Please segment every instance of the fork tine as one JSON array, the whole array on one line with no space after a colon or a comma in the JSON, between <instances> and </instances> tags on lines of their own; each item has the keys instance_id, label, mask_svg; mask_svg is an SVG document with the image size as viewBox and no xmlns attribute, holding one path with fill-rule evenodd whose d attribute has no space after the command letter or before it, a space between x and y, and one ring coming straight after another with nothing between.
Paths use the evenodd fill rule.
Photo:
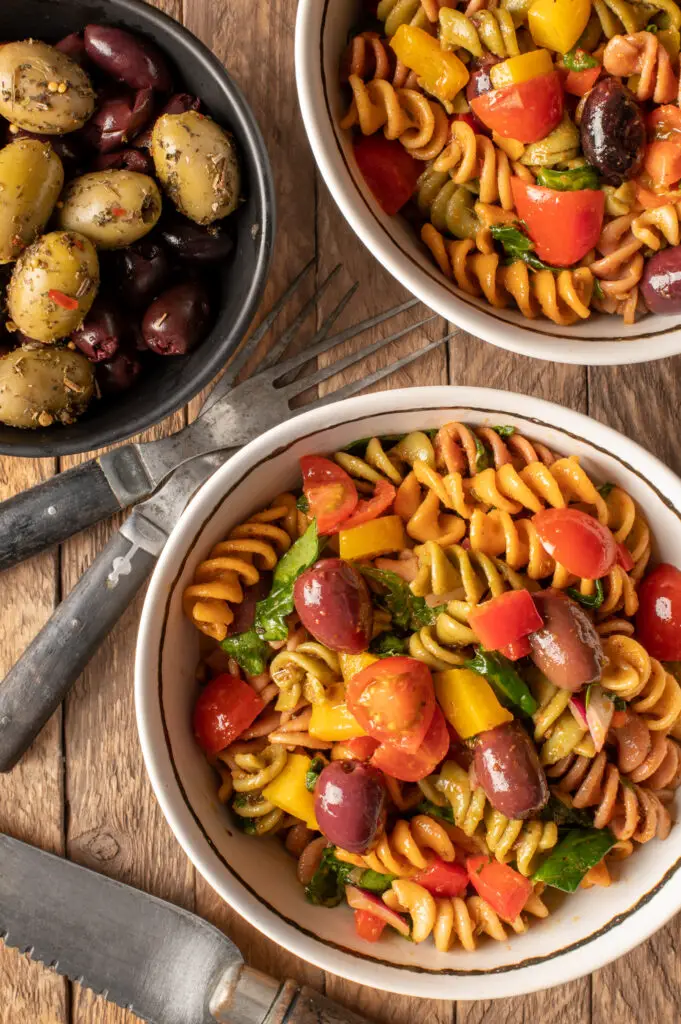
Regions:
<instances>
[{"instance_id":1,"label":"fork tine","mask_svg":"<svg viewBox=\"0 0 681 1024\"><path fill-rule=\"evenodd\" d=\"M423 320L412 324L389 336L369 345L357 352L351 353L345 357L326 366L309 375L300 378L280 389L288 397L292 397L323 381L354 364L367 358L390 343L436 319L435 314Z\"/></svg>"},{"instance_id":2,"label":"fork tine","mask_svg":"<svg viewBox=\"0 0 681 1024\"><path fill-rule=\"evenodd\" d=\"M266 370L279 360L280 356L284 353L293 340L299 329L310 314L314 310L324 293L342 269L342 264L337 264L311 297L304 305L292 323L270 349L256 369L256 373Z\"/></svg>"},{"instance_id":3,"label":"fork tine","mask_svg":"<svg viewBox=\"0 0 681 1024\"><path fill-rule=\"evenodd\" d=\"M438 348L448 341L456 337L459 332L455 331L394 362L357 381L347 384L321 399L317 399L304 405L299 411L322 407L351 396L434 350Z\"/></svg>"}]
</instances>

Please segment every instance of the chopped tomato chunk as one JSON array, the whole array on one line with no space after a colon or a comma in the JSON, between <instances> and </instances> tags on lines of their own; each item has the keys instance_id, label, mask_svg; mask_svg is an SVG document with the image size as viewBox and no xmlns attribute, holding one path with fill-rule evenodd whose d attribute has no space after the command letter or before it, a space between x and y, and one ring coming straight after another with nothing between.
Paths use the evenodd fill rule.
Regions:
<instances>
[{"instance_id":1,"label":"chopped tomato chunk","mask_svg":"<svg viewBox=\"0 0 681 1024\"><path fill-rule=\"evenodd\" d=\"M542 619L535 605L531 595L526 589L506 592L479 605L470 612L469 624L484 647L490 650L499 650L521 640L542 627Z\"/></svg>"},{"instance_id":2,"label":"chopped tomato chunk","mask_svg":"<svg viewBox=\"0 0 681 1024\"><path fill-rule=\"evenodd\" d=\"M369 188L386 214L394 215L401 209L413 194L423 166L409 154L399 141L386 139L383 135L378 134L357 139L354 145L354 153L357 164Z\"/></svg>"},{"instance_id":3,"label":"chopped tomato chunk","mask_svg":"<svg viewBox=\"0 0 681 1024\"><path fill-rule=\"evenodd\" d=\"M515 921L521 912L533 890L531 881L509 866L482 855L467 858L466 865L470 881L480 896L507 922Z\"/></svg>"},{"instance_id":4,"label":"chopped tomato chunk","mask_svg":"<svg viewBox=\"0 0 681 1024\"><path fill-rule=\"evenodd\" d=\"M436 856L426 869L413 877L413 881L425 888L434 895L442 897L456 897L461 896L468 886L469 879L467 870L459 863L447 863Z\"/></svg>"},{"instance_id":5,"label":"chopped tomato chunk","mask_svg":"<svg viewBox=\"0 0 681 1024\"><path fill-rule=\"evenodd\" d=\"M513 177L510 181L518 215L525 223L530 237L535 244L537 255L543 260L555 266L571 266L584 257L596 244L600 236L605 208L605 195L601 190L587 189L572 191L560 191L533 184L529 184L517 177Z\"/></svg>"},{"instance_id":6,"label":"chopped tomato chunk","mask_svg":"<svg viewBox=\"0 0 681 1024\"><path fill-rule=\"evenodd\" d=\"M265 706L263 700L258 696L250 685L238 677L225 673L211 680L200 693L195 705L193 717L193 730L199 744L208 754L215 754L224 749L248 728Z\"/></svg>"},{"instance_id":7,"label":"chopped tomato chunk","mask_svg":"<svg viewBox=\"0 0 681 1024\"><path fill-rule=\"evenodd\" d=\"M502 137L514 139L524 143L531 143L545 138L559 123L563 115L563 87L559 76L556 71L498 89L494 89L471 100L472 110L482 123Z\"/></svg>"},{"instance_id":8,"label":"chopped tomato chunk","mask_svg":"<svg viewBox=\"0 0 681 1024\"><path fill-rule=\"evenodd\" d=\"M354 912L354 919L356 932L359 937L370 942L376 942L381 936L386 926L386 922L368 911L356 909Z\"/></svg>"}]
</instances>

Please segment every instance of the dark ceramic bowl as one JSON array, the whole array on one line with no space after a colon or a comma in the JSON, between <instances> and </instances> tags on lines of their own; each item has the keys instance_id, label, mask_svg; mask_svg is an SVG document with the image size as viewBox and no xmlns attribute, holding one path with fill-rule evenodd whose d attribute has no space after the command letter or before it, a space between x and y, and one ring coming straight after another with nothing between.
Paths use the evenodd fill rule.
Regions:
<instances>
[{"instance_id":1,"label":"dark ceramic bowl","mask_svg":"<svg viewBox=\"0 0 681 1024\"><path fill-rule=\"evenodd\" d=\"M275 202L271 167L262 137L248 103L219 60L199 40L168 16L138 0L5 0L0 3L0 40L36 38L52 43L90 23L113 24L146 36L159 46L172 63L178 87L201 98L205 110L234 135L242 161L244 203L231 218L235 241L234 252L218 272L219 307L212 331L195 351L183 357L150 357L133 388L116 396L94 400L85 415L72 425L25 431L0 425L0 453L19 456L50 457L96 449L136 434L178 410L211 381L236 349L257 310L266 282L272 251L275 226Z\"/></svg>"}]
</instances>

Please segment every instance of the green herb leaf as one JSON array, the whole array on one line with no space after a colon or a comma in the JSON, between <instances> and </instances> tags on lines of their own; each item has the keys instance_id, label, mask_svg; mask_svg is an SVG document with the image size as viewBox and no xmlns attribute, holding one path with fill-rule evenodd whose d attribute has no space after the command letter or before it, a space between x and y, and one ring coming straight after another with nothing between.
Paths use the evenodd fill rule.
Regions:
<instances>
[{"instance_id":1,"label":"green herb leaf","mask_svg":"<svg viewBox=\"0 0 681 1024\"><path fill-rule=\"evenodd\" d=\"M493 238L501 244L510 262L521 260L536 270L548 269L557 274L557 269L542 262L534 253L534 243L518 228L511 225L492 225L490 229Z\"/></svg>"},{"instance_id":2,"label":"green herb leaf","mask_svg":"<svg viewBox=\"0 0 681 1024\"><path fill-rule=\"evenodd\" d=\"M313 521L305 532L280 559L274 571L272 586L269 596L256 604L254 628L263 640L284 640L289 636L285 619L293 610L293 587L298 576L317 561L321 551L322 543L318 535L316 521Z\"/></svg>"},{"instance_id":3,"label":"green herb leaf","mask_svg":"<svg viewBox=\"0 0 681 1024\"><path fill-rule=\"evenodd\" d=\"M246 632L226 637L220 645L223 650L234 658L242 669L249 675L259 675L265 671L269 659L273 653L271 647L252 629Z\"/></svg>"},{"instance_id":4,"label":"green herb leaf","mask_svg":"<svg viewBox=\"0 0 681 1024\"><path fill-rule=\"evenodd\" d=\"M587 811L574 808L569 806L552 793L547 803L541 811L542 820L555 822L559 828L571 827L588 828L593 827L593 816Z\"/></svg>"},{"instance_id":5,"label":"green herb leaf","mask_svg":"<svg viewBox=\"0 0 681 1024\"><path fill-rule=\"evenodd\" d=\"M578 48L574 48L563 55L563 63L568 70L578 72L583 71L598 66L599 61L583 50Z\"/></svg>"},{"instance_id":6,"label":"green herb leaf","mask_svg":"<svg viewBox=\"0 0 681 1024\"><path fill-rule=\"evenodd\" d=\"M328 762L321 756L315 756L311 762L305 777L305 787L310 792L314 792L319 776Z\"/></svg>"},{"instance_id":7,"label":"green herb leaf","mask_svg":"<svg viewBox=\"0 0 681 1024\"><path fill-rule=\"evenodd\" d=\"M371 869L366 869L358 878L357 885L361 888L377 894L381 894L388 890L397 876L390 874L385 874L379 873Z\"/></svg>"},{"instance_id":8,"label":"green herb leaf","mask_svg":"<svg viewBox=\"0 0 681 1024\"><path fill-rule=\"evenodd\" d=\"M590 868L598 864L617 841L608 829L572 829L540 866L533 876L533 880L540 881L565 892L575 892Z\"/></svg>"},{"instance_id":9,"label":"green herb leaf","mask_svg":"<svg viewBox=\"0 0 681 1024\"><path fill-rule=\"evenodd\" d=\"M518 708L526 715L532 716L538 708L537 702L531 693L527 685L519 675L511 662L498 652L489 651L477 646L475 658L467 661L466 666L487 679L504 702Z\"/></svg>"},{"instance_id":10,"label":"green herb leaf","mask_svg":"<svg viewBox=\"0 0 681 1024\"><path fill-rule=\"evenodd\" d=\"M602 300L605 297L604 292L599 280L596 278L594 278L593 285L594 293L596 297Z\"/></svg>"},{"instance_id":11,"label":"green herb leaf","mask_svg":"<svg viewBox=\"0 0 681 1024\"><path fill-rule=\"evenodd\" d=\"M538 172L536 180L539 185L559 191L596 190L600 189L598 173L595 168L588 165L568 170L560 171L542 167Z\"/></svg>"},{"instance_id":12,"label":"green herb leaf","mask_svg":"<svg viewBox=\"0 0 681 1024\"><path fill-rule=\"evenodd\" d=\"M509 425L498 425L490 428L495 431L502 439L508 438L514 435L516 431L516 427Z\"/></svg>"},{"instance_id":13,"label":"green herb leaf","mask_svg":"<svg viewBox=\"0 0 681 1024\"><path fill-rule=\"evenodd\" d=\"M657 34L659 31L659 26L653 22L651 22L645 26L644 31L654 34Z\"/></svg>"},{"instance_id":14,"label":"green herb leaf","mask_svg":"<svg viewBox=\"0 0 681 1024\"><path fill-rule=\"evenodd\" d=\"M627 702L617 694L607 690L603 690L603 695L614 704L615 710L620 711L627 710Z\"/></svg>"},{"instance_id":15,"label":"green herb leaf","mask_svg":"<svg viewBox=\"0 0 681 1024\"><path fill-rule=\"evenodd\" d=\"M309 513L309 500L305 494L301 494L296 503L296 508L305 514Z\"/></svg>"},{"instance_id":16,"label":"green herb leaf","mask_svg":"<svg viewBox=\"0 0 681 1024\"><path fill-rule=\"evenodd\" d=\"M423 431L428 437L432 442L434 442L439 432L439 428L430 428Z\"/></svg>"},{"instance_id":17,"label":"green herb leaf","mask_svg":"<svg viewBox=\"0 0 681 1024\"><path fill-rule=\"evenodd\" d=\"M444 610L445 606L430 607L424 599L413 594L408 583L395 573L364 565L357 565L363 575L381 585L386 590L380 599L391 615L394 626L401 631L414 631L428 625L434 624L439 614Z\"/></svg>"},{"instance_id":18,"label":"green herb leaf","mask_svg":"<svg viewBox=\"0 0 681 1024\"><path fill-rule=\"evenodd\" d=\"M474 436L476 451L476 471L481 472L490 467L490 463L489 456L487 450L481 440L475 435Z\"/></svg>"},{"instance_id":19,"label":"green herb leaf","mask_svg":"<svg viewBox=\"0 0 681 1024\"><path fill-rule=\"evenodd\" d=\"M369 648L370 653L382 658L394 656L403 655L407 652L408 646L408 640L393 633L386 632L380 634L371 641Z\"/></svg>"},{"instance_id":20,"label":"green herb leaf","mask_svg":"<svg viewBox=\"0 0 681 1024\"><path fill-rule=\"evenodd\" d=\"M325 847L320 863L310 882L305 888L305 894L307 901L317 906L334 907L340 904L344 896L345 885L354 869L353 865L342 862L336 859L333 847Z\"/></svg>"},{"instance_id":21,"label":"green herb leaf","mask_svg":"<svg viewBox=\"0 0 681 1024\"><path fill-rule=\"evenodd\" d=\"M455 825L453 809L450 804L442 807L424 798L415 809L415 813L428 815L432 817L439 818Z\"/></svg>"},{"instance_id":22,"label":"green herb leaf","mask_svg":"<svg viewBox=\"0 0 681 1024\"><path fill-rule=\"evenodd\" d=\"M598 492L605 501L615 487L613 483L607 482L597 488Z\"/></svg>"},{"instance_id":23,"label":"green herb leaf","mask_svg":"<svg viewBox=\"0 0 681 1024\"><path fill-rule=\"evenodd\" d=\"M604 591L602 581L599 579L595 581L596 587L594 594L588 595L583 595L577 588L567 588L567 594L573 599L585 607L595 609L600 608L604 600Z\"/></svg>"}]
</instances>

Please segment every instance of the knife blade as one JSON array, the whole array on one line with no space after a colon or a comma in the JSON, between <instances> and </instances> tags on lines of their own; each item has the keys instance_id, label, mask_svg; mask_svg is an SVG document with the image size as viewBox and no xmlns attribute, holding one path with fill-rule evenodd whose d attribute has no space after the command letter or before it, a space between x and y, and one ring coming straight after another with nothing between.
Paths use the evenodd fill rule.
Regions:
<instances>
[{"instance_id":1,"label":"knife blade","mask_svg":"<svg viewBox=\"0 0 681 1024\"><path fill-rule=\"evenodd\" d=\"M7 944L153 1024L342 1024L367 1024L367 1021L307 988L300 990L294 982L282 983L246 965L238 947L221 931L184 909L0 833L0 936Z\"/></svg>"}]
</instances>

